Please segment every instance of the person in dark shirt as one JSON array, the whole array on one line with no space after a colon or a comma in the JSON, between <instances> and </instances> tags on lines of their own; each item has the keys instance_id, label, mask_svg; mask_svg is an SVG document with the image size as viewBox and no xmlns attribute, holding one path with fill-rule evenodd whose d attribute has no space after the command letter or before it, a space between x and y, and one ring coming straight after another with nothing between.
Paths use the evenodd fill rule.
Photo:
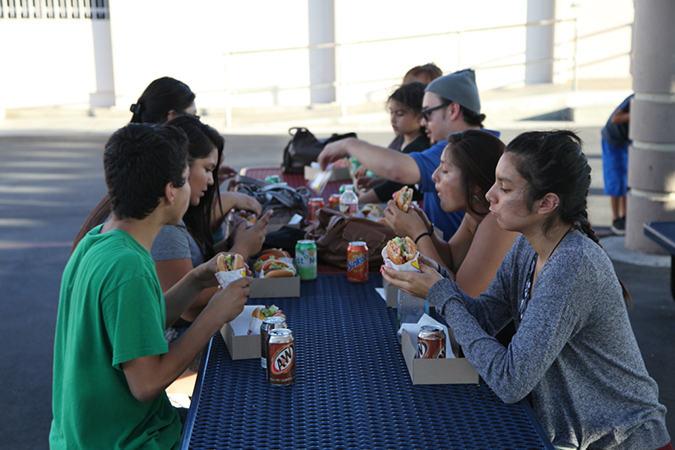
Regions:
<instances>
[{"instance_id":1,"label":"person in dark shirt","mask_svg":"<svg viewBox=\"0 0 675 450\"><path fill-rule=\"evenodd\" d=\"M389 97L388 102L392 127L397 137L388 148L406 153L419 152L429 148L429 140L421 123L422 102L426 85L419 82L411 82L400 87ZM393 194L402 188L405 184L392 181L365 176L365 166L361 166L357 172L357 187L373 188L359 196L359 203L384 203L391 199ZM414 200L421 200L422 196L415 188L413 184L409 186L414 189ZM391 146L396 143L396 147Z\"/></svg>"}]
</instances>

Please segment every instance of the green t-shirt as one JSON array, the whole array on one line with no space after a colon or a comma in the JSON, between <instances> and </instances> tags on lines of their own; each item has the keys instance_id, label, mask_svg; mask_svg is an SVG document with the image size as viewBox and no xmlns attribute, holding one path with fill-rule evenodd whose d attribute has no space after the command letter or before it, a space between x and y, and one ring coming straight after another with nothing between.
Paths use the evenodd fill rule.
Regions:
<instances>
[{"instance_id":1,"label":"green t-shirt","mask_svg":"<svg viewBox=\"0 0 675 450\"><path fill-rule=\"evenodd\" d=\"M98 226L81 241L68 263L63 274L55 338L53 388L53 419L50 435L51 449L96 448L150 448L165 449L178 447L181 430L180 418L164 393L146 404L137 400L130 391L121 364L139 357L168 353L168 345L164 337L166 313L164 300L150 253L126 232L115 230L101 234Z\"/></svg>"}]
</instances>

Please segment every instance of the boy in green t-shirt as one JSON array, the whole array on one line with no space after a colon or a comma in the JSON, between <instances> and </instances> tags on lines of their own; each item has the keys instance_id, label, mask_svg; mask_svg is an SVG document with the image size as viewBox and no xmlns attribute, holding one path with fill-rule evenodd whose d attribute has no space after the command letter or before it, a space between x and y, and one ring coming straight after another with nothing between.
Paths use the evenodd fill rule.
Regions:
<instances>
[{"instance_id":1,"label":"boy in green t-shirt","mask_svg":"<svg viewBox=\"0 0 675 450\"><path fill-rule=\"evenodd\" d=\"M181 337L169 344L164 340L164 330L175 321L203 289L217 285L215 259L195 268L163 296L150 252L154 238L164 225L177 224L188 208L190 195L187 159L187 138L182 131L171 127L142 124L131 124L114 133L106 144L104 156L105 174L112 206L112 217L107 223L94 229L80 242L68 263L63 274L55 338L53 392L53 419L50 435L50 448L178 448L182 422L165 394L165 388L179 377L223 324L233 319L241 312L249 294L249 277L230 283L226 289L218 291L201 314Z\"/></svg>"}]
</instances>

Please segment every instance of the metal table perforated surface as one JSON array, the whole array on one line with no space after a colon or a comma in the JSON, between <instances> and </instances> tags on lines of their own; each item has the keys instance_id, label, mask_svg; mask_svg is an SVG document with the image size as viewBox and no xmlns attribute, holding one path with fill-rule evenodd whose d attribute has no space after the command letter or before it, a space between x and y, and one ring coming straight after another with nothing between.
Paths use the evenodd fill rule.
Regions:
<instances>
[{"instance_id":1,"label":"metal table perforated surface","mask_svg":"<svg viewBox=\"0 0 675 450\"><path fill-rule=\"evenodd\" d=\"M396 336L395 310L388 309L373 288L381 286L381 276L371 276L367 284L348 283L345 275L322 275L316 281L302 282L302 296L298 298L249 300L251 304L277 304L287 315L287 324L294 332L296 348L296 383L289 387L273 387L266 380L258 359L232 361L220 334L216 334L205 351L181 444L182 449L246 448L285 449L353 448L428 449L553 449L527 402L504 404L487 385L412 385Z\"/></svg>"}]
</instances>

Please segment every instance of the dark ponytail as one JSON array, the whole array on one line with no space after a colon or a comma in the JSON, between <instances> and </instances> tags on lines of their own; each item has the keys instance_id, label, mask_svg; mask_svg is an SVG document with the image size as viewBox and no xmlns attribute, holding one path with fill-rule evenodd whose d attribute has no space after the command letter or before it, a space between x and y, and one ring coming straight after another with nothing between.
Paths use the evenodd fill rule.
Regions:
<instances>
[{"instance_id":1,"label":"dark ponytail","mask_svg":"<svg viewBox=\"0 0 675 450\"><path fill-rule=\"evenodd\" d=\"M162 77L151 82L142 93L137 102L131 105L130 110L133 114L130 123L149 123L162 124L167 121L169 112L173 110L180 114L184 114L187 108L191 106L196 97L187 84L170 77Z\"/></svg>"},{"instance_id":2,"label":"dark ponytail","mask_svg":"<svg viewBox=\"0 0 675 450\"><path fill-rule=\"evenodd\" d=\"M535 201L542 198L549 193L555 193L559 199L559 205L555 212L544 225L544 234L548 233L557 221L572 224L574 228L581 231L594 242L602 247L588 219L587 202L591 180L591 170L586 157L582 150L582 141L574 132L567 130L546 132L529 132L521 134L508 144L506 151L516 155L516 168L521 176L527 181L529 187L526 202L529 209ZM632 299L623 282L619 280L626 304L632 307Z\"/></svg>"}]
</instances>

